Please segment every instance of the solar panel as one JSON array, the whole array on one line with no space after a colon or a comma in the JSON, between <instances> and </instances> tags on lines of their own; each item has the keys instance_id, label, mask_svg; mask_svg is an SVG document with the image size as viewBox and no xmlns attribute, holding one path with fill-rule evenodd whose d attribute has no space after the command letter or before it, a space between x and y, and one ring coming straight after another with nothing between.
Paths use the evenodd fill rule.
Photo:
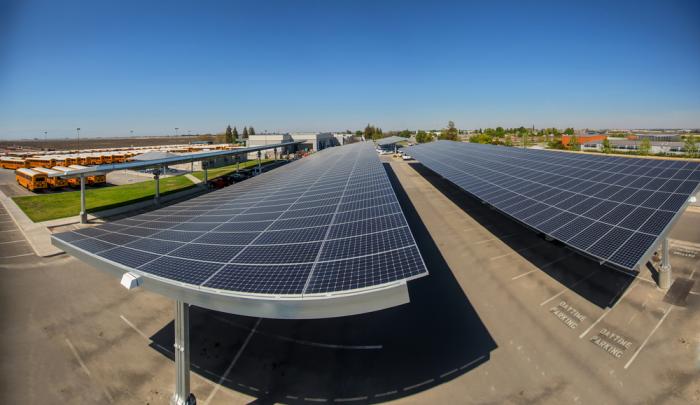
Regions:
<instances>
[{"instance_id":1,"label":"solar panel","mask_svg":"<svg viewBox=\"0 0 700 405\"><path fill-rule=\"evenodd\" d=\"M407 138L405 138L397 136L391 136L389 137L383 138L376 141L377 144L382 146L389 145L404 141L407 141Z\"/></svg>"},{"instance_id":2,"label":"solar panel","mask_svg":"<svg viewBox=\"0 0 700 405\"><path fill-rule=\"evenodd\" d=\"M409 153L427 167L472 195L521 222L590 256L625 269L634 270L657 244L700 183L700 163L687 161L617 157L603 155L566 153L448 141L439 141L407 148Z\"/></svg>"},{"instance_id":3,"label":"solar panel","mask_svg":"<svg viewBox=\"0 0 700 405\"><path fill-rule=\"evenodd\" d=\"M362 288L372 288L428 274L385 170L370 143L359 143L328 149L275 170L223 189L170 206L99 226L53 235L62 243L144 275L195 286L240 293L301 295L344 293Z\"/></svg>"}]
</instances>

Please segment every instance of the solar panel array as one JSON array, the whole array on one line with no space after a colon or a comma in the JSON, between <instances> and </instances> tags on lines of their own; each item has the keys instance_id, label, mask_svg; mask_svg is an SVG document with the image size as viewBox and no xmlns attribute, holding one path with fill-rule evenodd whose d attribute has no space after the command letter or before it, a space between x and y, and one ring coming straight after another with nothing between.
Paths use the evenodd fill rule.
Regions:
<instances>
[{"instance_id":1,"label":"solar panel array","mask_svg":"<svg viewBox=\"0 0 700 405\"><path fill-rule=\"evenodd\" d=\"M107 261L114 262L144 274L201 287L245 293L288 295L343 292L382 285L428 274L384 168L369 142L328 149L275 170L223 189L170 206L95 227L54 235L58 239Z\"/></svg>"},{"instance_id":2,"label":"solar panel array","mask_svg":"<svg viewBox=\"0 0 700 405\"><path fill-rule=\"evenodd\" d=\"M406 141L409 139L397 136L391 136L389 137L383 138L376 141L377 144L382 146L391 145L399 142Z\"/></svg>"},{"instance_id":3,"label":"solar panel array","mask_svg":"<svg viewBox=\"0 0 700 405\"><path fill-rule=\"evenodd\" d=\"M447 141L439 141L408 148L410 154L424 165L469 193L508 215L545 234L600 260L631 270L636 268L658 241L689 198L697 189L700 182L700 163L687 161L615 157L602 155L576 154Z\"/></svg>"}]
</instances>

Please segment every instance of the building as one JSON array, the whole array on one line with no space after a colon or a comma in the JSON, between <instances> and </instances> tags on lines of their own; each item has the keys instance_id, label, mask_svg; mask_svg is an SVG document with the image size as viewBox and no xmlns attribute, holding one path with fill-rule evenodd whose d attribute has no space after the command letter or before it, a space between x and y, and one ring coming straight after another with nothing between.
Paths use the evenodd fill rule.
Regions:
<instances>
[{"instance_id":1,"label":"building","mask_svg":"<svg viewBox=\"0 0 700 405\"><path fill-rule=\"evenodd\" d=\"M292 137L288 134L281 134L277 133L271 134L263 133L265 134L258 134L250 135L245 141L247 147L263 146L265 145L292 142ZM285 147L277 151L278 153L282 155L294 152L297 149ZM257 152L248 154L248 159L257 159ZM274 155L274 151L264 151L265 157Z\"/></svg>"},{"instance_id":2,"label":"building","mask_svg":"<svg viewBox=\"0 0 700 405\"><path fill-rule=\"evenodd\" d=\"M352 142L353 138L354 138L354 134L342 133L333 133L333 136L336 140L337 144L341 146Z\"/></svg>"},{"instance_id":3,"label":"building","mask_svg":"<svg viewBox=\"0 0 700 405\"><path fill-rule=\"evenodd\" d=\"M680 142L682 139L680 134L674 133L635 133L627 136L627 140L637 140L648 139L655 142Z\"/></svg>"},{"instance_id":4,"label":"building","mask_svg":"<svg viewBox=\"0 0 700 405\"><path fill-rule=\"evenodd\" d=\"M564 146L568 146L574 136L576 136L580 145L587 143L597 142L601 142L607 138L607 135L597 133L591 134L586 133L586 134L575 135L571 135L563 134L562 137L562 143Z\"/></svg>"},{"instance_id":5,"label":"building","mask_svg":"<svg viewBox=\"0 0 700 405\"><path fill-rule=\"evenodd\" d=\"M306 151L319 151L328 147L337 146L338 142L331 132L322 133L316 132L297 132L290 134L292 139L298 142L303 142L298 147L299 150Z\"/></svg>"},{"instance_id":6,"label":"building","mask_svg":"<svg viewBox=\"0 0 700 405\"><path fill-rule=\"evenodd\" d=\"M650 141L651 146L650 153L653 154L658 154L662 153L667 154L683 154L685 151L683 142L662 142ZM631 152L638 151L641 141L639 140L615 139L609 139L612 150L618 152ZM603 151L602 141L595 141L582 144L582 150L587 151Z\"/></svg>"}]
</instances>

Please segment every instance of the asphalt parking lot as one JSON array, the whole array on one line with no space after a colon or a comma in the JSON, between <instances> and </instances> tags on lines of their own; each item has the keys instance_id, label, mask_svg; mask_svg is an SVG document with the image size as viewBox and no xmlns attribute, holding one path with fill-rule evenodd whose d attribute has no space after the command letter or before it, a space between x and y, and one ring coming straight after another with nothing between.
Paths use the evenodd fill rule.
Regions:
<instances>
[{"instance_id":1,"label":"asphalt parking lot","mask_svg":"<svg viewBox=\"0 0 700 405\"><path fill-rule=\"evenodd\" d=\"M645 269L638 275L624 274L599 265L537 235L475 201L417 163L390 161L386 165L431 275L409 283L411 304L366 315L311 321L288 321L247 318L192 307L191 322L192 356L192 389L200 403L361 403L394 400L405 403L687 403L700 401L700 261L695 244L700 243L700 215L686 211L671 237L688 242L671 248L675 283L669 294L655 287L653 270ZM146 291L126 291L111 277L69 257L37 258L3 211L0 220L0 254L2 278L0 318L6 328L0 336L3 353L0 397L13 403L167 403L174 387L172 301Z\"/></svg>"}]
</instances>

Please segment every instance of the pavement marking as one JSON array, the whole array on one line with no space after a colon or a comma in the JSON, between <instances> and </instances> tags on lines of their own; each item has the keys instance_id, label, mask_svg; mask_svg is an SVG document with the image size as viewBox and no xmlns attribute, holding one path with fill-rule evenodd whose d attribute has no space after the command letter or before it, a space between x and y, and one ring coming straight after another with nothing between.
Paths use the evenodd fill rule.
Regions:
<instances>
[{"instance_id":1,"label":"pavement marking","mask_svg":"<svg viewBox=\"0 0 700 405\"><path fill-rule=\"evenodd\" d=\"M366 396L360 396L362 397L343 398L338 398L334 399L334 402L344 402L361 401L366 400L369 398Z\"/></svg>"},{"instance_id":2,"label":"pavement marking","mask_svg":"<svg viewBox=\"0 0 700 405\"><path fill-rule=\"evenodd\" d=\"M517 233L513 233L489 238L474 242L473 244L481 244L493 241L510 238L511 237L523 234L527 232L519 232ZM530 233L529 231L526 233Z\"/></svg>"},{"instance_id":3,"label":"pavement marking","mask_svg":"<svg viewBox=\"0 0 700 405\"><path fill-rule=\"evenodd\" d=\"M327 399L323 398L309 398L308 397L304 398L305 401L316 402L327 402Z\"/></svg>"},{"instance_id":4,"label":"pavement marking","mask_svg":"<svg viewBox=\"0 0 700 405\"><path fill-rule=\"evenodd\" d=\"M89 376L91 376L91 374L89 370L79 355L77 351L71 342L68 338L65 338L65 340L73 354L75 358L76 358L84 372Z\"/></svg>"},{"instance_id":5,"label":"pavement marking","mask_svg":"<svg viewBox=\"0 0 700 405\"><path fill-rule=\"evenodd\" d=\"M386 396L391 395L397 394L399 392L396 390L386 392L373 395L378 398Z\"/></svg>"},{"instance_id":6,"label":"pavement marking","mask_svg":"<svg viewBox=\"0 0 700 405\"><path fill-rule=\"evenodd\" d=\"M629 361L625 364L624 369L628 368L636 358L637 356L645 346L648 342L651 337L661 325L666 318L670 313L672 311L673 305L669 305L669 306L662 317L639 347L632 356Z\"/></svg>"},{"instance_id":7,"label":"pavement marking","mask_svg":"<svg viewBox=\"0 0 700 405\"><path fill-rule=\"evenodd\" d=\"M452 370L447 372L440 375L440 378L444 378L458 371L458 369L456 368Z\"/></svg>"},{"instance_id":8,"label":"pavement marking","mask_svg":"<svg viewBox=\"0 0 700 405\"><path fill-rule=\"evenodd\" d=\"M227 368L212 391L203 404L206 405L210 402L219 390L221 385L237 362L243 352L249 343L252 337L255 333L258 327L262 320L262 318L258 318L254 326L250 331L244 342Z\"/></svg>"},{"instance_id":9,"label":"pavement marking","mask_svg":"<svg viewBox=\"0 0 700 405\"><path fill-rule=\"evenodd\" d=\"M432 378L425 381L403 388L403 391L406 391L417 388L421 386L429 384L435 381L433 378Z\"/></svg>"},{"instance_id":10,"label":"pavement marking","mask_svg":"<svg viewBox=\"0 0 700 405\"><path fill-rule=\"evenodd\" d=\"M511 251L511 252L502 255L496 256L491 257L490 260L495 260L510 256L517 253L534 248L535 247L542 245L549 242L544 241L527 247Z\"/></svg>"},{"instance_id":11,"label":"pavement marking","mask_svg":"<svg viewBox=\"0 0 700 405\"><path fill-rule=\"evenodd\" d=\"M564 260L571 256L574 253L569 253L565 255L565 256L547 263L537 268L522 274L513 277L511 280L515 280L528 275L538 270L542 270L556 263Z\"/></svg>"},{"instance_id":12,"label":"pavement marking","mask_svg":"<svg viewBox=\"0 0 700 405\"><path fill-rule=\"evenodd\" d=\"M0 230L0 232L19 232L19 230L17 229L10 229L6 230Z\"/></svg>"},{"instance_id":13,"label":"pavement marking","mask_svg":"<svg viewBox=\"0 0 700 405\"><path fill-rule=\"evenodd\" d=\"M256 331L255 333L262 336L270 337L299 344L317 347L335 349L367 350L378 350L383 348L383 345L346 345L322 343L291 338L281 335L260 331ZM215 317L215 318L224 322L245 330L251 330L237 323L222 317Z\"/></svg>"},{"instance_id":14,"label":"pavement marking","mask_svg":"<svg viewBox=\"0 0 700 405\"><path fill-rule=\"evenodd\" d=\"M0 244L8 244L13 243L24 242L24 240L22 239L18 239L20 240L15 240L3 242L0 242Z\"/></svg>"},{"instance_id":15,"label":"pavement marking","mask_svg":"<svg viewBox=\"0 0 700 405\"><path fill-rule=\"evenodd\" d=\"M539 269L535 269L533 270L532 270L514 277L510 280L515 280L528 275L532 273L537 271Z\"/></svg>"},{"instance_id":16,"label":"pavement marking","mask_svg":"<svg viewBox=\"0 0 700 405\"><path fill-rule=\"evenodd\" d=\"M140 335L144 338L150 342L152 342L151 338L149 337L138 328L125 317L122 315L120 315L120 318L129 326Z\"/></svg>"},{"instance_id":17,"label":"pavement marking","mask_svg":"<svg viewBox=\"0 0 700 405\"><path fill-rule=\"evenodd\" d=\"M33 256L35 254L33 253L27 253L25 254L14 255L8 256L0 256L0 259L5 259L21 257L29 256Z\"/></svg>"},{"instance_id":18,"label":"pavement marking","mask_svg":"<svg viewBox=\"0 0 700 405\"><path fill-rule=\"evenodd\" d=\"M478 358L474 360L473 360L466 364L460 367L459 369L462 370L481 360L482 360L487 356L483 355Z\"/></svg>"},{"instance_id":19,"label":"pavement marking","mask_svg":"<svg viewBox=\"0 0 700 405\"><path fill-rule=\"evenodd\" d=\"M598 319L591 324L579 337L580 340L593 329L602 319L606 317L609 312L619 304L632 289L639 283L633 282L627 290L613 306L608 308L600 315Z\"/></svg>"},{"instance_id":20,"label":"pavement marking","mask_svg":"<svg viewBox=\"0 0 700 405\"><path fill-rule=\"evenodd\" d=\"M569 287L564 289L555 295L546 300L539 305L543 306L565 293L565 292L570 290L578 284L590 278L598 272L600 270L595 271L589 275L579 280L574 283Z\"/></svg>"}]
</instances>

